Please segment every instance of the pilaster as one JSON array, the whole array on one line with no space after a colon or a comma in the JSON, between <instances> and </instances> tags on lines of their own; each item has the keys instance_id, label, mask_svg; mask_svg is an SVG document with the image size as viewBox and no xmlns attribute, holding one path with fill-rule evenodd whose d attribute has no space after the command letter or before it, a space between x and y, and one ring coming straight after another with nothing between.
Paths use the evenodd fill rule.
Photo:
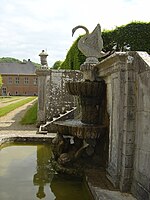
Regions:
<instances>
[{"instance_id":1,"label":"pilaster","mask_svg":"<svg viewBox=\"0 0 150 200\"><path fill-rule=\"evenodd\" d=\"M38 124L45 123L46 111L45 105L46 99L46 89L47 75L48 75L52 72L47 68L43 69L38 69L37 68L36 73L38 77L38 107L37 122Z\"/></svg>"}]
</instances>

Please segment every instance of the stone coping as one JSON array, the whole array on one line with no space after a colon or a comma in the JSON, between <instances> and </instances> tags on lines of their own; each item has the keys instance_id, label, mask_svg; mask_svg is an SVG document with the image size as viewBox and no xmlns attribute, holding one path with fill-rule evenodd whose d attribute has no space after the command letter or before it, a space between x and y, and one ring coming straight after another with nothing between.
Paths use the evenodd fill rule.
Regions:
<instances>
[{"instance_id":1,"label":"stone coping","mask_svg":"<svg viewBox=\"0 0 150 200\"><path fill-rule=\"evenodd\" d=\"M98 187L95 187L88 182L88 185L93 196L95 200L136 200L136 198L134 198L131 194L127 193L122 193L119 191L114 191L110 190L102 189Z\"/></svg>"},{"instance_id":2,"label":"stone coping","mask_svg":"<svg viewBox=\"0 0 150 200\"><path fill-rule=\"evenodd\" d=\"M137 200L131 195L133 194L127 193L123 193L118 190L120 189L115 188L111 182L107 179L106 174L107 173L104 168L97 168L93 169L89 169L85 170L85 175L86 181L90 191L91 191L92 195L95 200Z\"/></svg>"},{"instance_id":3,"label":"stone coping","mask_svg":"<svg viewBox=\"0 0 150 200\"><path fill-rule=\"evenodd\" d=\"M51 142L51 141L56 135L56 133L51 133L46 135L40 134L31 134L33 133L27 134L19 134L14 133L7 135L8 134L0 135L0 147L6 143L13 142Z\"/></svg>"}]
</instances>

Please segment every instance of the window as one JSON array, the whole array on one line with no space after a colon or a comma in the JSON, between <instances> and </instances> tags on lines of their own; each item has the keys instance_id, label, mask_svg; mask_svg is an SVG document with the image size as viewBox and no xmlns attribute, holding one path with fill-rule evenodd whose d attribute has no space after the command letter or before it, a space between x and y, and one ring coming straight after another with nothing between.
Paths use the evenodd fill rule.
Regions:
<instances>
[{"instance_id":1,"label":"window","mask_svg":"<svg viewBox=\"0 0 150 200\"><path fill-rule=\"evenodd\" d=\"M29 81L28 77L25 77L24 82L24 84L28 84L29 82Z\"/></svg>"},{"instance_id":2,"label":"window","mask_svg":"<svg viewBox=\"0 0 150 200\"><path fill-rule=\"evenodd\" d=\"M12 77L8 77L8 84L12 84Z\"/></svg>"},{"instance_id":3,"label":"window","mask_svg":"<svg viewBox=\"0 0 150 200\"><path fill-rule=\"evenodd\" d=\"M6 96L7 95L7 91L6 87L3 87L2 90L2 96Z\"/></svg>"},{"instance_id":4,"label":"window","mask_svg":"<svg viewBox=\"0 0 150 200\"><path fill-rule=\"evenodd\" d=\"M17 84L19 84L19 77L16 77L15 82Z\"/></svg>"},{"instance_id":5,"label":"window","mask_svg":"<svg viewBox=\"0 0 150 200\"><path fill-rule=\"evenodd\" d=\"M33 79L33 84L36 85L38 84L38 79L36 78Z\"/></svg>"}]
</instances>

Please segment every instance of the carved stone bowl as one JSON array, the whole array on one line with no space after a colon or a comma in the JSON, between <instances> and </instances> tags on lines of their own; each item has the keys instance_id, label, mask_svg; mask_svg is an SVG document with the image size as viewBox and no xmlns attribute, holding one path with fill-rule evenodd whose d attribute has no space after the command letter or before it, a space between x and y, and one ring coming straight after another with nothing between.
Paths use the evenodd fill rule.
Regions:
<instances>
[{"instance_id":1,"label":"carved stone bowl","mask_svg":"<svg viewBox=\"0 0 150 200\"><path fill-rule=\"evenodd\" d=\"M81 139L88 139L86 138L94 139L98 138L105 132L106 128L106 126L102 125L85 124L78 120L67 120L65 121L60 121L54 122L55 127L56 126L58 133L62 134L63 135L68 135L75 136Z\"/></svg>"},{"instance_id":2,"label":"carved stone bowl","mask_svg":"<svg viewBox=\"0 0 150 200\"><path fill-rule=\"evenodd\" d=\"M104 81L86 81L82 82L67 82L66 85L67 91L70 93L68 94L74 95L83 96L87 97L85 96L97 97L97 95L100 99L102 94L103 96L103 92L105 88L105 84Z\"/></svg>"}]
</instances>

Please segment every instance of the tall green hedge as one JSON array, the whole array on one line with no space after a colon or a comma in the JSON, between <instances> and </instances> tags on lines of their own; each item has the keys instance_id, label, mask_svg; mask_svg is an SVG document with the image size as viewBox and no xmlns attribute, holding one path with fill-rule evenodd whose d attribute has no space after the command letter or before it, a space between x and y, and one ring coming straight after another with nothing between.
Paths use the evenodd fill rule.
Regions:
<instances>
[{"instance_id":1,"label":"tall green hedge","mask_svg":"<svg viewBox=\"0 0 150 200\"><path fill-rule=\"evenodd\" d=\"M104 30L102 33L103 40L104 44L104 51L108 52L109 51L125 51L129 50L129 49L125 47L129 46L131 51L146 51L150 54L150 23L140 22L132 22L128 24L118 27L117 27L113 30ZM79 69L81 64L85 61L85 56L79 51L77 47L77 43L81 36L78 37L78 38L73 44L69 50L64 61L61 65L61 69Z\"/></svg>"},{"instance_id":2,"label":"tall green hedge","mask_svg":"<svg viewBox=\"0 0 150 200\"><path fill-rule=\"evenodd\" d=\"M117 46L116 51L126 51L125 46L127 45L129 46L131 51L148 51L146 52L150 53L150 23L138 22L133 22L129 24L123 26L117 27L113 30L109 31L103 31L102 35L104 43L104 49L107 51L112 50L113 46L116 44Z\"/></svg>"},{"instance_id":3,"label":"tall green hedge","mask_svg":"<svg viewBox=\"0 0 150 200\"><path fill-rule=\"evenodd\" d=\"M70 69L75 70L79 69L81 64L85 61L85 57L79 49L78 50L77 44L79 40L81 37L80 35L78 38L73 44L69 50L66 56L66 58L64 62L62 63L60 68L63 69Z\"/></svg>"}]
</instances>

